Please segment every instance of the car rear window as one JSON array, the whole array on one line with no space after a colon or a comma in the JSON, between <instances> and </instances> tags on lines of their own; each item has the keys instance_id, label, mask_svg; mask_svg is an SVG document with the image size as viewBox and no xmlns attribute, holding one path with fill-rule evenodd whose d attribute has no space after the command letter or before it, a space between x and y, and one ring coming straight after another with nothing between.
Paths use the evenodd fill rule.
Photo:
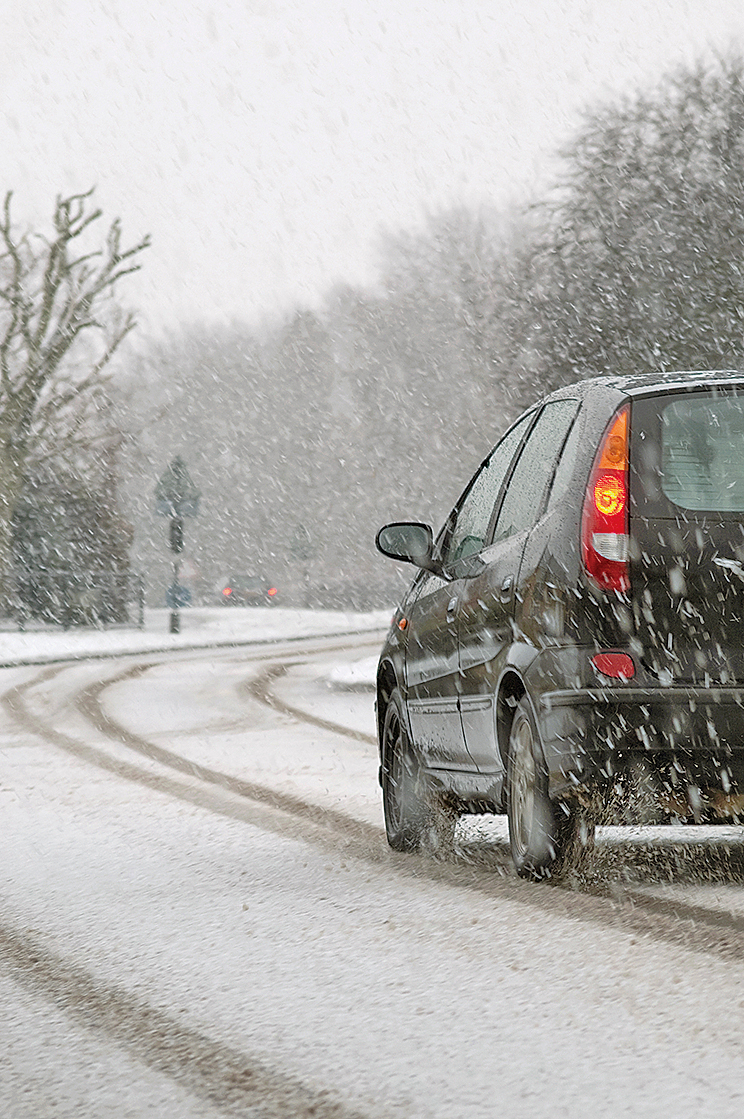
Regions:
<instances>
[{"instance_id":1,"label":"car rear window","mask_svg":"<svg viewBox=\"0 0 744 1119\"><path fill-rule=\"evenodd\" d=\"M665 496L676 506L694 511L744 512L744 397L737 394L709 394L705 393L678 398L662 406L660 434L660 485Z\"/></svg>"}]
</instances>

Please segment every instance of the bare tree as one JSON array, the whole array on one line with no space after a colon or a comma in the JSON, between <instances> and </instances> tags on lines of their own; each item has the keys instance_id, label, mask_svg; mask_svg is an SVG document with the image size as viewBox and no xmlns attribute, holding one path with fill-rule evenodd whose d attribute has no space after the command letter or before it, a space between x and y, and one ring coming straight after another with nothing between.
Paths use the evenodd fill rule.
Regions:
<instances>
[{"instance_id":1,"label":"bare tree","mask_svg":"<svg viewBox=\"0 0 744 1119\"><path fill-rule=\"evenodd\" d=\"M120 220L111 223L102 246L90 247L89 228L102 217L102 211L91 204L92 191L55 200L52 235L16 231L11 218L12 191L6 194L0 222L0 575L8 570L12 516L29 472L39 461L62 454L69 461L90 431L90 424L105 390L108 363L135 325L134 315L122 312L113 298L113 290L120 279L140 268L139 256L151 241L148 236L130 248L122 248Z\"/></svg>"}]
</instances>

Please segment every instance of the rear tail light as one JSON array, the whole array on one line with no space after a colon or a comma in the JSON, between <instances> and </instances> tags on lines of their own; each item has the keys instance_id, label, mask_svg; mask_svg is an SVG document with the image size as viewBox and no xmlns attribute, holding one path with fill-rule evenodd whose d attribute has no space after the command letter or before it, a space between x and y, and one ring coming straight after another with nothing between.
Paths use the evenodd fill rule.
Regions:
<instances>
[{"instance_id":1,"label":"rear tail light","mask_svg":"<svg viewBox=\"0 0 744 1119\"><path fill-rule=\"evenodd\" d=\"M603 590L624 594L630 589L629 564L629 529L628 450L630 406L625 404L614 416L603 437L593 464L585 497L582 521L582 554L586 574Z\"/></svg>"}]
</instances>

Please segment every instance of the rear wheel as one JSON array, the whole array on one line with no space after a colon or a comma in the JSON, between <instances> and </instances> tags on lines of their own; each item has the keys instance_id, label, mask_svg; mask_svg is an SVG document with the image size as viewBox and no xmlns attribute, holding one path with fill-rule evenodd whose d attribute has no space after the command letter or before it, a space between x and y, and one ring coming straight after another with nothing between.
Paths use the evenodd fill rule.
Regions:
<instances>
[{"instance_id":1,"label":"rear wheel","mask_svg":"<svg viewBox=\"0 0 744 1119\"><path fill-rule=\"evenodd\" d=\"M448 854L452 846L456 814L427 794L417 755L409 742L403 720L401 696L397 690L392 693L385 715L383 734L382 768L381 775L384 817L388 843L394 850L406 852L423 851L442 857Z\"/></svg>"},{"instance_id":2,"label":"rear wheel","mask_svg":"<svg viewBox=\"0 0 744 1119\"><path fill-rule=\"evenodd\" d=\"M538 879L556 876L565 868L566 856L572 857L578 837L578 821L575 808L552 803L548 793L547 775L540 753L536 725L528 702L523 698L517 706L510 734L507 773L507 805L511 854L518 874L525 878Z\"/></svg>"}]
</instances>

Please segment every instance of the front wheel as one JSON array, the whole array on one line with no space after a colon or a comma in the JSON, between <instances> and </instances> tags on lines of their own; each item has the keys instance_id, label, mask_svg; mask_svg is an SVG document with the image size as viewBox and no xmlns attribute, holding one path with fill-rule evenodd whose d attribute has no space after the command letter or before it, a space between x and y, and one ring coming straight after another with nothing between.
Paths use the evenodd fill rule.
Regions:
<instances>
[{"instance_id":1,"label":"front wheel","mask_svg":"<svg viewBox=\"0 0 744 1119\"><path fill-rule=\"evenodd\" d=\"M401 698L397 690L391 695L385 715L383 731L381 776L384 818L388 843L395 851L412 852L421 850L439 857L447 857L452 846L456 816L444 805L434 801L427 793L417 756L408 739L403 719Z\"/></svg>"},{"instance_id":2,"label":"front wheel","mask_svg":"<svg viewBox=\"0 0 744 1119\"><path fill-rule=\"evenodd\" d=\"M556 876L564 867L565 857L572 845L573 812L569 818L549 797L547 776L541 755L536 725L529 702L524 697L517 706L510 733L507 772L507 802L510 848L517 873L524 878L539 879Z\"/></svg>"}]
</instances>

